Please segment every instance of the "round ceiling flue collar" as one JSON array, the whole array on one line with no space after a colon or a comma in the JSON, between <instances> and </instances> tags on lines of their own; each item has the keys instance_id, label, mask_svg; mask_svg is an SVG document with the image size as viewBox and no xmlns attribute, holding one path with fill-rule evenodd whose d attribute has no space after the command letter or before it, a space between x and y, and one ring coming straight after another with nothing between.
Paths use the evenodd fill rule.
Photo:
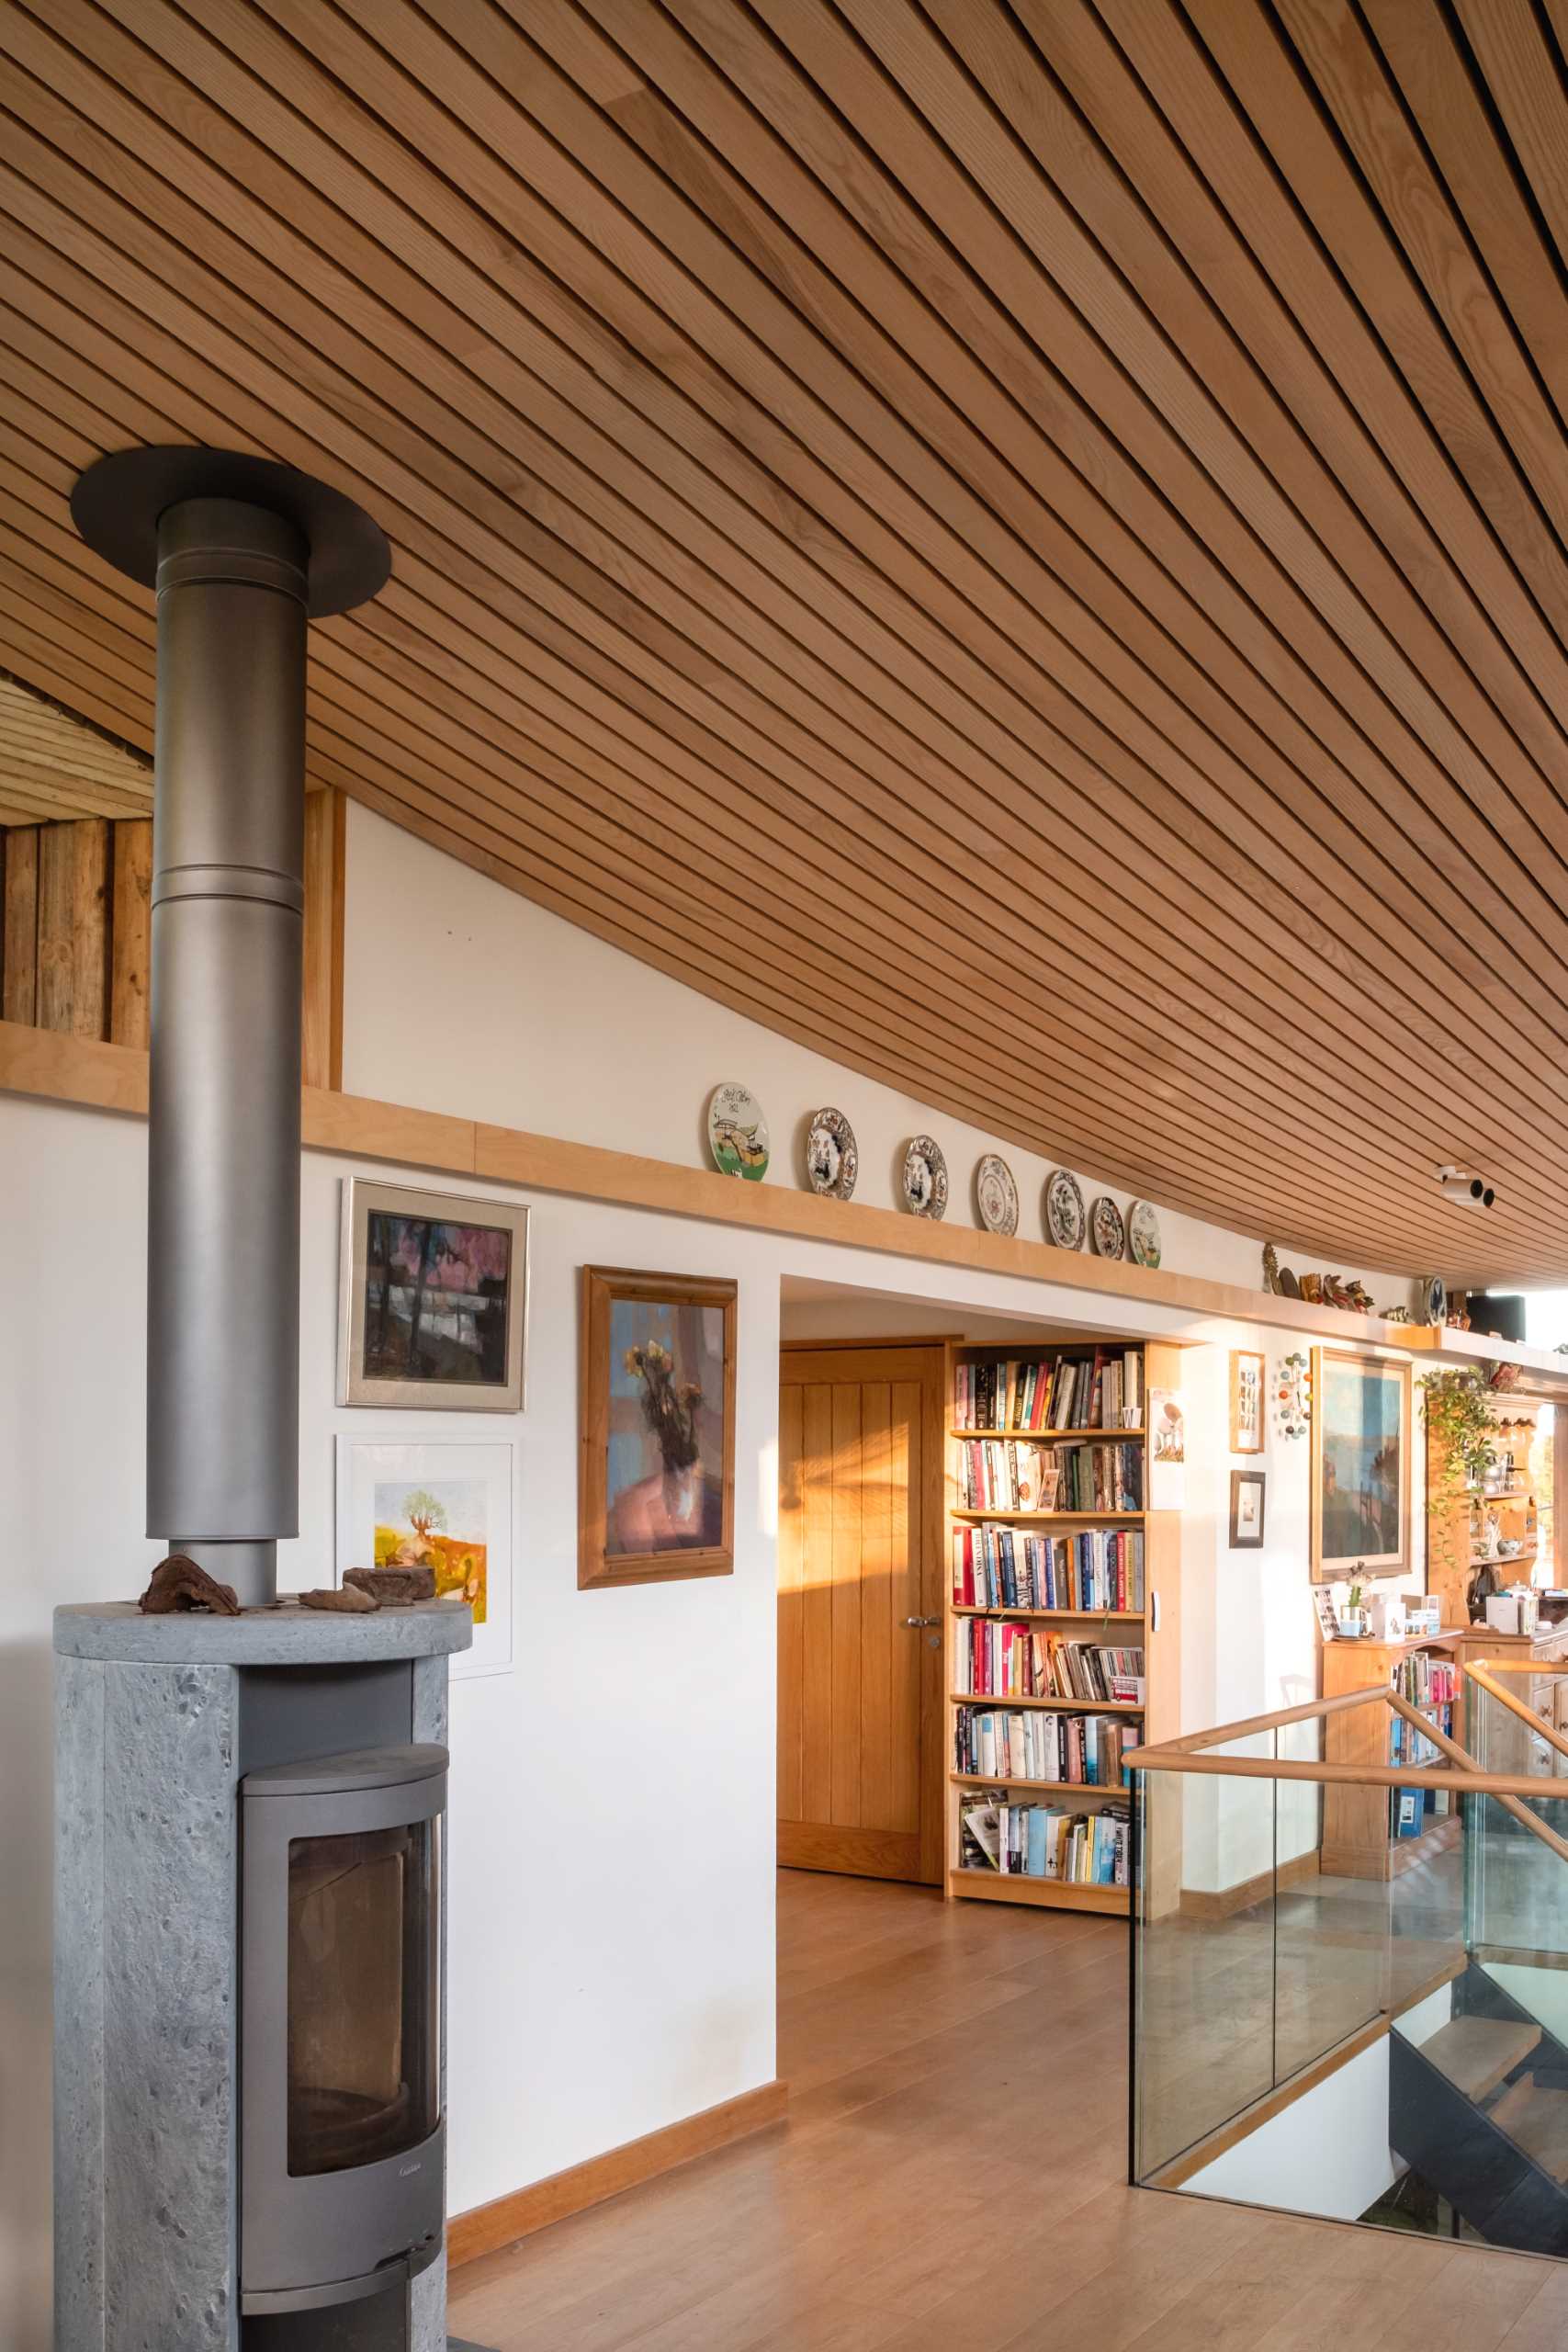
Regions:
<instances>
[{"instance_id":1,"label":"round ceiling flue collar","mask_svg":"<svg viewBox=\"0 0 1568 2352\"><path fill-rule=\"evenodd\" d=\"M392 570L390 547L379 525L358 504L330 486L295 469L253 455L184 445L139 447L105 455L84 470L71 490L72 518L85 542L115 568L148 588L155 585L159 518L170 507L194 498L233 499L281 514L295 524L310 545L308 611L312 619L343 613L376 596Z\"/></svg>"}]
</instances>

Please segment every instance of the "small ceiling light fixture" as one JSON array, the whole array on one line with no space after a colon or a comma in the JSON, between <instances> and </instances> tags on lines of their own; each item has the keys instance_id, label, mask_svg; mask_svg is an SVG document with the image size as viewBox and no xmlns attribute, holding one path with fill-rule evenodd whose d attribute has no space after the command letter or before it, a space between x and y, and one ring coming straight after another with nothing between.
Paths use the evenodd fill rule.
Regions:
<instances>
[{"instance_id":1,"label":"small ceiling light fixture","mask_svg":"<svg viewBox=\"0 0 1568 2352\"><path fill-rule=\"evenodd\" d=\"M1445 1165L1438 1170L1438 1181L1444 1199L1467 1206L1489 1209L1494 1205L1495 1195L1494 1187L1480 1176L1471 1175L1452 1165Z\"/></svg>"}]
</instances>

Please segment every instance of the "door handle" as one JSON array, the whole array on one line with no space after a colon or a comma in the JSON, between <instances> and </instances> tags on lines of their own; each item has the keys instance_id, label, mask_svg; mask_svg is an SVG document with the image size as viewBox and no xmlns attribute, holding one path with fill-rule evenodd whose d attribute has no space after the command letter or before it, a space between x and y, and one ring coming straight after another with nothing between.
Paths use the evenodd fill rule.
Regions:
<instances>
[{"instance_id":1,"label":"door handle","mask_svg":"<svg viewBox=\"0 0 1568 2352\"><path fill-rule=\"evenodd\" d=\"M942 1622L940 1616L908 1616L903 1622L907 1627L916 1629L939 1626Z\"/></svg>"}]
</instances>

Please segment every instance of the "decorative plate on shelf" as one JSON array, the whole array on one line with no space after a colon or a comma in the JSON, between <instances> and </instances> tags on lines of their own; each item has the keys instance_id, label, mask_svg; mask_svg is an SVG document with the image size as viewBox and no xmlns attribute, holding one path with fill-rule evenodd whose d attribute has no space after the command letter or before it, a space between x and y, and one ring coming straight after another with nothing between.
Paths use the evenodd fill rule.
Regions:
<instances>
[{"instance_id":1,"label":"decorative plate on shelf","mask_svg":"<svg viewBox=\"0 0 1568 2352\"><path fill-rule=\"evenodd\" d=\"M1005 1236L1016 1235L1019 1218L1019 1198L1016 1182L1007 1162L996 1154L985 1154L977 1163L975 1181L976 1207L982 1224L987 1231Z\"/></svg>"},{"instance_id":2,"label":"decorative plate on shelf","mask_svg":"<svg viewBox=\"0 0 1568 2352\"><path fill-rule=\"evenodd\" d=\"M1447 1292L1444 1279L1438 1275L1432 1275L1424 1285L1424 1295L1426 1320L1430 1325L1443 1326L1447 1318Z\"/></svg>"},{"instance_id":3,"label":"decorative plate on shelf","mask_svg":"<svg viewBox=\"0 0 1568 2352\"><path fill-rule=\"evenodd\" d=\"M709 1147L716 1165L723 1173L758 1182L765 1175L771 1153L768 1123L760 1103L743 1084L725 1081L715 1088L706 1109Z\"/></svg>"},{"instance_id":4,"label":"decorative plate on shelf","mask_svg":"<svg viewBox=\"0 0 1568 2352\"><path fill-rule=\"evenodd\" d=\"M1148 1202L1138 1200L1130 1204L1126 1223L1127 1238L1133 1259L1139 1266L1156 1270L1161 1262L1161 1242L1158 1217L1155 1209Z\"/></svg>"},{"instance_id":5,"label":"decorative plate on shelf","mask_svg":"<svg viewBox=\"0 0 1568 2352\"><path fill-rule=\"evenodd\" d=\"M908 1145L903 1164L902 1185L906 1205L912 1214L936 1221L943 1217L948 1201L949 1181L944 1155L932 1137L916 1135Z\"/></svg>"},{"instance_id":6,"label":"decorative plate on shelf","mask_svg":"<svg viewBox=\"0 0 1568 2352\"><path fill-rule=\"evenodd\" d=\"M1082 1193L1073 1174L1061 1168L1053 1170L1045 1183L1043 1198L1044 1223L1048 1239L1056 1247L1075 1250L1083 1249L1087 1227L1086 1212Z\"/></svg>"},{"instance_id":7,"label":"decorative plate on shelf","mask_svg":"<svg viewBox=\"0 0 1568 2352\"><path fill-rule=\"evenodd\" d=\"M835 1108L822 1107L812 1115L806 1141L806 1171L810 1187L819 1194L847 1201L853 1194L858 1174L858 1148L854 1133L844 1114Z\"/></svg>"},{"instance_id":8,"label":"decorative plate on shelf","mask_svg":"<svg viewBox=\"0 0 1568 2352\"><path fill-rule=\"evenodd\" d=\"M1089 1222L1091 1242L1095 1253L1111 1260L1124 1260L1127 1254L1127 1233L1122 1216L1113 1199L1107 1193L1096 1197L1089 1210Z\"/></svg>"}]
</instances>

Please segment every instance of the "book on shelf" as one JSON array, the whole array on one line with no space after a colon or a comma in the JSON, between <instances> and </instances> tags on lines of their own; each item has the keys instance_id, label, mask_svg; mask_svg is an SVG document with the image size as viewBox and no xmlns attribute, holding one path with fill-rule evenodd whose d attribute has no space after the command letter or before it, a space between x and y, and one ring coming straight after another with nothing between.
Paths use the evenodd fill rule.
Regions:
<instances>
[{"instance_id":1,"label":"book on shelf","mask_svg":"<svg viewBox=\"0 0 1568 2352\"><path fill-rule=\"evenodd\" d=\"M953 1528L951 1599L960 1608L1141 1612L1145 1607L1144 1536L1142 1529L1087 1529L1055 1536L983 1521Z\"/></svg>"},{"instance_id":2,"label":"book on shelf","mask_svg":"<svg viewBox=\"0 0 1568 2352\"><path fill-rule=\"evenodd\" d=\"M1003 1874L1109 1886L1127 1886L1130 1879L1130 1817L1126 1807L1110 1804L1094 1813L1075 1813L1058 1805L1012 1801L1007 1792L980 1792L962 1808L960 1868L997 1871Z\"/></svg>"},{"instance_id":3,"label":"book on shelf","mask_svg":"<svg viewBox=\"0 0 1568 2352\"><path fill-rule=\"evenodd\" d=\"M1454 1663L1416 1653L1396 1661L1391 1672L1391 1684L1435 1729L1452 1738L1460 1670ZM1448 1792L1398 1789L1391 1796L1391 1835L1396 1839L1418 1837L1450 1815L1450 1802ZM1443 1769L1449 1760L1445 1750L1416 1724L1395 1714L1390 1727L1390 1764L1413 1770Z\"/></svg>"},{"instance_id":4,"label":"book on shelf","mask_svg":"<svg viewBox=\"0 0 1568 2352\"><path fill-rule=\"evenodd\" d=\"M1111 1442L1038 1443L1018 1439L964 1438L958 1447L958 1485L963 1509L1015 1511L1137 1512L1144 1508L1144 1452L1143 1445Z\"/></svg>"},{"instance_id":5,"label":"book on shelf","mask_svg":"<svg viewBox=\"0 0 1568 2352\"><path fill-rule=\"evenodd\" d=\"M1068 1783L1101 1789L1127 1785L1122 1758L1143 1736L1139 1725L1122 1717L961 1704L954 1709L954 1769L960 1774L1018 1781Z\"/></svg>"},{"instance_id":6,"label":"book on shelf","mask_svg":"<svg viewBox=\"0 0 1568 2352\"><path fill-rule=\"evenodd\" d=\"M960 1619L954 1626L953 1690L964 1695L1050 1697L1094 1702L1119 1701L1143 1705L1145 1695L1144 1650L1073 1638L1038 1625L996 1619Z\"/></svg>"},{"instance_id":7,"label":"book on shelf","mask_svg":"<svg viewBox=\"0 0 1568 2352\"><path fill-rule=\"evenodd\" d=\"M1141 1428L1143 1413L1143 1363L1141 1351L1098 1348L1089 1355L959 1363L956 1367L953 1423L960 1430L1048 1430Z\"/></svg>"}]
</instances>

